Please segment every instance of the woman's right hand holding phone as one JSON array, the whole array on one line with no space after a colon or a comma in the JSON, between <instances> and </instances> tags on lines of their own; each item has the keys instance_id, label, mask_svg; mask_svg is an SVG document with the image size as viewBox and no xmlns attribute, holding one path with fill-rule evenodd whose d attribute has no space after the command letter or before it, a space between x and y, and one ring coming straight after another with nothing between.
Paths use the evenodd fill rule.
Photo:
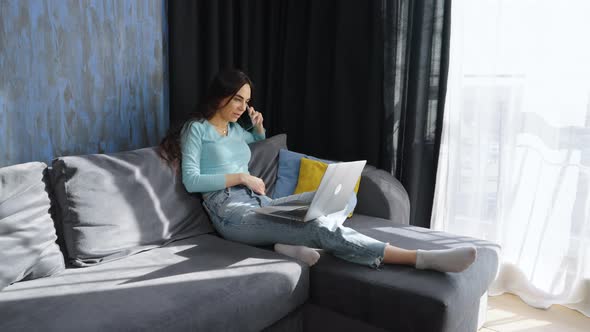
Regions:
<instances>
[{"instance_id":1,"label":"woman's right hand holding phone","mask_svg":"<svg viewBox=\"0 0 590 332\"><path fill-rule=\"evenodd\" d=\"M255 129L258 133L264 133L264 128L263 123L264 119L262 115L262 113L258 112L254 109L254 107L249 106L247 109L248 115L250 116L252 124Z\"/></svg>"}]
</instances>

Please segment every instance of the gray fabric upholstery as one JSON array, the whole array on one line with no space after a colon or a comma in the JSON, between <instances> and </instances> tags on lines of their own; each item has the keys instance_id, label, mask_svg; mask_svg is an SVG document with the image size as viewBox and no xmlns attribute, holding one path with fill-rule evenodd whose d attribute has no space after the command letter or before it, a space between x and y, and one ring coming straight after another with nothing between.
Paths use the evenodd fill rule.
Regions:
<instances>
[{"instance_id":1,"label":"gray fabric upholstery","mask_svg":"<svg viewBox=\"0 0 590 332\"><path fill-rule=\"evenodd\" d=\"M359 331L366 332L386 332L387 330L374 326L362 321L356 320L328 309L324 307L308 303L304 307L304 332L322 332L327 331L350 332L355 332Z\"/></svg>"},{"instance_id":2,"label":"gray fabric upholstery","mask_svg":"<svg viewBox=\"0 0 590 332\"><path fill-rule=\"evenodd\" d=\"M208 218L202 207L199 195L188 194L180 180L180 174L166 164L157 154L155 148L146 148L122 153L63 157L54 160L52 169L50 173L57 203L58 216L62 223L64 238L70 260L74 265L85 266L117 259L176 240L213 231Z\"/></svg>"},{"instance_id":3,"label":"gray fabric upholstery","mask_svg":"<svg viewBox=\"0 0 590 332\"><path fill-rule=\"evenodd\" d=\"M266 187L266 195L271 197L274 189L278 168L279 150L287 148L286 141L287 137L286 134L279 134L261 141L256 142L249 145L251 152L251 159L249 165L249 171L251 175L261 178L264 182Z\"/></svg>"},{"instance_id":4,"label":"gray fabric upholstery","mask_svg":"<svg viewBox=\"0 0 590 332\"><path fill-rule=\"evenodd\" d=\"M409 225L410 209L410 204L407 192L399 181L386 171L368 165L364 167L357 196L358 202L354 212L357 213L379 218L385 219L404 224Z\"/></svg>"},{"instance_id":5,"label":"gray fabric upholstery","mask_svg":"<svg viewBox=\"0 0 590 332\"><path fill-rule=\"evenodd\" d=\"M279 321L261 331L266 332L304 332L304 325L303 327L304 320L304 312L303 308L307 305L304 304L279 320Z\"/></svg>"},{"instance_id":6,"label":"gray fabric upholstery","mask_svg":"<svg viewBox=\"0 0 590 332\"><path fill-rule=\"evenodd\" d=\"M0 297L0 332L26 331L32 328L46 331L259 331L271 325L304 303L308 295L308 268L277 253L224 240L214 235L207 234L176 242L120 260L85 268L72 268L57 276L14 284L6 288Z\"/></svg>"},{"instance_id":7,"label":"gray fabric upholstery","mask_svg":"<svg viewBox=\"0 0 590 332\"><path fill-rule=\"evenodd\" d=\"M64 269L64 259L55 241L56 237L54 226L49 213L50 203L43 179L46 165L40 162L29 163L0 168L0 290L12 283L25 279L34 279L54 274Z\"/></svg>"},{"instance_id":8,"label":"gray fabric upholstery","mask_svg":"<svg viewBox=\"0 0 590 332\"><path fill-rule=\"evenodd\" d=\"M478 257L473 265L461 273L444 273L417 269L407 266L385 265L378 270L373 270L346 262L324 253L317 264L311 270L311 286L310 301L352 319L363 321L376 327L394 331L441 331L456 332L467 331L472 332L476 330L479 300L495 276L498 262L497 246L489 242L442 232L438 232L423 228L393 223L387 220L356 214L343 225L356 229L362 233L393 245L408 249L440 249L465 245L472 245L478 247Z\"/></svg>"}]
</instances>

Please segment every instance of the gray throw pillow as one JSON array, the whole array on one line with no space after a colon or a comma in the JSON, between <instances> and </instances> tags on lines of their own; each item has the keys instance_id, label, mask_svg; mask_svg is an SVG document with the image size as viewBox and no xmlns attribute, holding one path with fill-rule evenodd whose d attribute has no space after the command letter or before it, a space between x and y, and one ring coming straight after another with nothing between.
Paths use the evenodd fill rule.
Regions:
<instances>
[{"instance_id":1,"label":"gray throw pillow","mask_svg":"<svg viewBox=\"0 0 590 332\"><path fill-rule=\"evenodd\" d=\"M251 159L249 163L249 171L251 175L261 178L264 182L266 187L266 195L271 197L274 189L277 175L279 156L279 151L282 149L287 149L287 134L279 134L261 141L256 142L249 144L251 152Z\"/></svg>"},{"instance_id":2,"label":"gray throw pillow","mask_svg":"<svg viewBox=\"0 0 590 332\"><path fill-rule=\"evenodd\" d=\"M29 163L0 168L0 289L4 288L10 284L22 280L39 278L54 274L64 269L64 259L56 242L56 234L53 222L49 214L50 202L43 179L46 164L39 162Z\"/></svg>"},{"instance_id":3,"label":"gray throw pillow","mask_svg":"<svg viewBox=\"0 0 590 332\"><path fill-rule=\"evenodd\" d=\"M179 173L158 156L156 148L146 148L137 150L119 153L61 157L54 160L50 173L57 202L57 213L61 219L65 243L70 261L75 266L87 266L114 260L185 238L214 231L202 206L200 195L186 193Z\"/></svg>"}]
</instances>

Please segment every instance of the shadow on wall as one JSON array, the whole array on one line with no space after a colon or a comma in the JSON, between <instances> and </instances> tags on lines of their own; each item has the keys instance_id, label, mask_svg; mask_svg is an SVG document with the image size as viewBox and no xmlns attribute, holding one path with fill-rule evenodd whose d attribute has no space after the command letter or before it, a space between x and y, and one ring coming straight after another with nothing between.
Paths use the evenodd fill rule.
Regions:
<instances>
[{"instance_id":1,"label":"shadow on wall","mask_svg":"<svg viewBox=\"0 0 590 332\"><path fill-rule=\"evenodd\" d=\"M0 167L35 160L47 162L57 156L120 151L155 145L164 134L168 126L167 29L165 0L128 1L108 0L93 2L80 0L68 1L22 1L0 1L0 106Z\"/></svg>"}]
</instances>

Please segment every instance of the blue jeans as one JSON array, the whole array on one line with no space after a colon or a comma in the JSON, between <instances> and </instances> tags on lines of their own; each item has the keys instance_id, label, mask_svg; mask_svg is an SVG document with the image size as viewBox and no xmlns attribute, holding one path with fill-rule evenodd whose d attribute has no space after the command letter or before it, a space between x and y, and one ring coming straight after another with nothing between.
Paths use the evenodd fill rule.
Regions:
<instances>
[{"instance_id":1,"label":"blue jeans","mask_svg":"<svg viewBox=\"0 0 590 332\"><path fill-rule=\"evenodd\" d=\"M258 207L278 204L290 201L300 201L311 202L315 192L309 192L273 200L266 196L256 194L248 188L240 185L213 192L203 193L203 205L208 213L215 229L226 239L251 245L258 246L272 245L276 243L305 246L323 249L337 257L351 262L376 268L381 264L386 244L364 235L350 228L341 226L339 222L333 218L323 216L305 223L281 218L258 214L252 210Z\"/></svg>"}]
</instances>

